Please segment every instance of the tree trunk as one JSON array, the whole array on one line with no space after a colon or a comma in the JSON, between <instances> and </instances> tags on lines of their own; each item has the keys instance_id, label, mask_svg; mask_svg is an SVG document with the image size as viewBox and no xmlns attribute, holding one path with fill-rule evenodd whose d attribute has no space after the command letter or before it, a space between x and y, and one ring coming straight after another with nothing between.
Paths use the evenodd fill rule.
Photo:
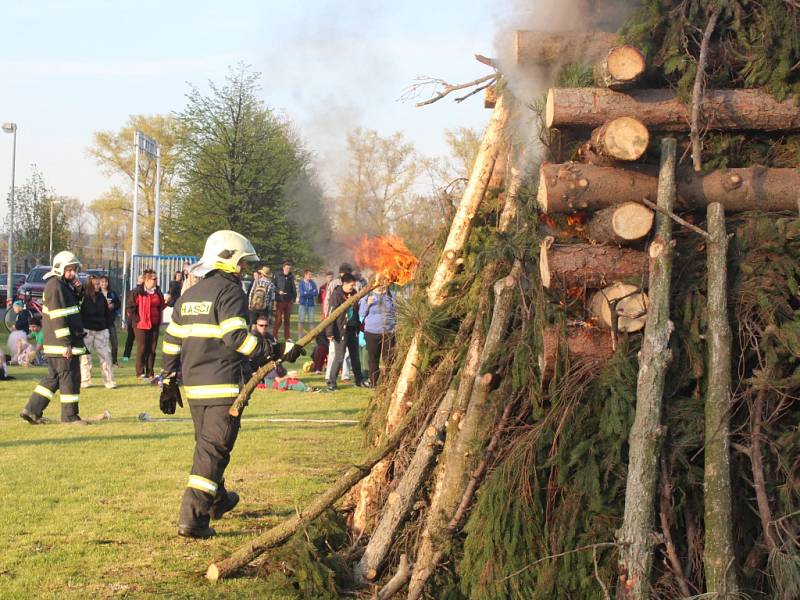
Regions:
<instances>
[{"instance_id":1,"label":"tree trunk","mask_svg":"<svg viewBox=\"0 0 800 600\"><path fill-rule=\"evenodd\" d=\"M522 65L562 64L572 62L591 63L603 60L614 46L616 36L612 33L600 32L550 32L518 30L515 34L515 54L517 64Z\"/></svg>"},{"instance_id":2,"label":"tree trunk","mask_svg":"<svg viewBox=\"0 0 800 600\"><path fill-rule=\"evenodd\" d=\"M390 492L382 510L380 519L371 535L363 555L354 570L354 578L361 586L376 579L393 543L396 532L412 508L418 489L426 478L438 450L443 443L445 428L456 393L456 389L450 389L446 393L415 451L412 459L402 476L396 488Z\"/></svg>"},{"instance_id":3,"label":"tree trunk","mask_svg":"<svg viewBox=\"0 0 800 600\"><path fill-rule=\"evenodd\" d=\"M729 428L731 399L731 331L728 319L727 302L727 240L724 211L720 203L709 204L707 214L708 232L713 238L707 245L708 281L708 383L705 406L704 481L704 518L705 530L704 561L707 591L726 599L738 591L732 530L732 502L730 472Z\"/></svg>"},{"instance_id":4,"label":"tree trunk","mask_svg":"<svg viewBox=\"0 0 800 600\"><path fill-rule=\"evenodd\" d=\"M584 226L584 232L591 241L599 244L608 243L624 244L639 240L648 234L652 227L654 216L653 211L639 203L633 202L625 202L620 205L599 210L593 215L591 220Z\"/></svg>"},{"instance_id":5,"label":"tree trunk","mask_svg":"<svg viewBox=\"0 0 800 600\"><path fill-rule=\"evenodd\" d=\"M637 286L617 282L613 285L598 291L591 297L588 303L588 309L591 315L597 319L597 324L604 328L624 332L635 332L641 330L644 326L646 321L648 302L647 295Z\"/></svg>"},{"instance_id":6,"label":"tree trunk","mask_svg":"<svg viewBox=\"0 0 800 600\"><path fill-rule=\"evenodd\" d=\"M396 449L414 421L415 413L418 407L414 407L405 417L399 427L386 440L381 446L372 450L362 463L352 466L326 491L318 496L302 511L262 533L250 542L239 547L226 559L210 564L205 577L214 583L234 573L268 550L285 542L296 532L309 524L340 498L352 487L370 472L371 468L387 455Z\"/></svg>"},{"instance_id":7,"label":"tree trunk","mask_svg":"<svg viewBox=\"0 0 800 600\"><path fill-rule=\"evenodd\" d=\"M455 428L449 429L440 463L436 471L435 483L427 518L418 546L415 565L409 585L408 600L419 598L427 581L434 571L441 557L449 551L452 532L450 526L462 500L472 472L480 457L480 450L485 446L492 432L490 423L493 406L487 401L493 375L485 372L489 368L489 363L505 337L514 307L514 293L522 272L522 262L516 260L508 276L494 283L495 304L490 324L483 341L478 364L471 371L471 381L462 380L468 392L467 402L461 403L464 416ZM480 332L480 316L476 320L476 339Z\"/></svg>"},{"instance_id":8,"label":"tree trunk","mask_svg":"<svg viewBox=\"0 0 800 600\"><path fill-rule=\"evenodd\" d=\"M648 261L644 252L636 250L611 246L584 244L553 245L553 237L547 237L541 244L539 262L541 281L544 288L557 287L563 289L578 288L596 289L605 287L615 281L641 283L648 273Z\"/></svg>"},{"instance_id":9,"label":"tree trunk","mask_svg":"<svg viewBox=\"0 0 800 600\"><path fill-rule=\"evenodd\" d=\"M633 90L627 93L622 93L603 88L550 88L546 101L545 120L547 127L575 127L594 128L613 118L625 116L632 116L638 119L652 131L675 131L686 132L690 130L690 112L688 107L676 97L675 92L665 89ZM713 130L743 130L792 131L800 129L800 113L792 96L780 102L764 91L753 89L729 89L725 90L709 90L704 98L703 111L707 116L706 127Z\"/></svg>"},{"instance_id":10,"label":"tree trunk","mask_svg":"<svg viewBox=\"0 0 800 600\"><path fill-rule=\"evenodd\" d=\"M645 600L649 597L651 584L650 579L652 564L656 485L663 430L661 419L665 375L670 360L669 339L674 327L669 317L670 282L672 267L672 220L660 212L656 217L656 235L650 246L649 292L650 306L639 358L640 367L637 382L636 413L629 437L629 459L623 523L616 536L621 545L620 553L618 598ZM666 212L672 212L675 195L676 142L674 138L664 138L662 143L657 205Z\"/></svg>"},{"instance_id":11,"label":"tree trunk","mask_svg":"<svg viewBox=\"0 0 800 600\"><path fill-rule=\"evenodd\" d=\"M796 190L800 188L800 172L796 169L782 168L757 167L719 170L704 174L695 173L691 166L677 170L677 192L676 209L681 210L704 210L711 202L720 202L728 213L755 210L776 212L797 210ZM540 180L537 198L542 211L560 213L582 210L596 210L618 205L624 202L640 202L642 198L653 199L656 195L659 180L645 169L626 169L588 165L570 162L561 164L544 163L540 168Z\"/></svg>"},{"instance_id":12,"label":"tree trunk","mask_svg":"<svg viewBox=\"0 0 800 600\"><path fill-rule=\"evenodd\" d=\"M596 74L596 78L599 84L613 90L620 90L632 87L643 75L646 68L646 64L644 56L640 50L630 45L620 45L611 49Z\"/></svg>"},{"instance_id":13,"label":"tree trunk","mask_svg":"<svg viewBox=\"0 0 800 600\"><path fill-rule=\"evenodd\" d=\"M605 162L624 161L636 161L646 152L651 137L646 127L639 121L632 117L618 117L608 121L593 131L587 149L581 149L585 153L591 152L598 156L597 160Z\"/></svg>"},{"instance_id":14,"label":"tree trunk","mask_svg":"<svg viewBox=\"0 0 800 600\"><path fill-rule=\"evenodd\" d=\"M567 354L572 362L595 363L600 364L610 359L614 351L611 334L609 331L595 327L584 327L574 326L567 329L565 341ZM538 363L543 380L547 381L552 377L558 364L559 354L563 350L559 345L561 334L559 327L555 326L549 326L542 331L542 352L539 356Z\"/></svg>"}]
</instances>

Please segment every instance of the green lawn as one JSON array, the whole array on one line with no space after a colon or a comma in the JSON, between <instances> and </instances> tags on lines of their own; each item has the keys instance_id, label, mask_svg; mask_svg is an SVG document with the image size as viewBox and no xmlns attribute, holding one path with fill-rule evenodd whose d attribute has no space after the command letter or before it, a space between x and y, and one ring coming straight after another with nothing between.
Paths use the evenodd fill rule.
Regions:
<instances>
[{"instance_id":1,"label":"green lawn","mask_svg":"<svg viewBox=\"0 0 800 600\"><path fill-rule=\"evenodd\" d=\"M367 391L344 385L336 394L257 391L248 407L226 479L226 487L238 491L243 500L234 512L216 523L217 537L207 541L189 541L176 537L178 504L190 469L193 445L192 421L145 423L136 418L142 411L158 417L158 388L135 382L132 361L117 369L118 390L95 387L82 391L80 409L84 417L110 409L113 419L85 427L53 425L31 426L17 417L44 368L11 368L16 381L0 382L0 598L280 598L261 579L245 576L211 586L203 577L207 564L250 538L253 534L286 516L328 486L349 463L361 455L361 434L356 425L334 424L247 422L248 418L281 417L319 419L356 419L368 396ZM60 406L53 402L44 415L57 420ZM303 377L310 385L323 385L320 377ZM174 416L189 418L186 407ZM96 366L95 385L101 380Z\"/></svg>"}]
</instances>

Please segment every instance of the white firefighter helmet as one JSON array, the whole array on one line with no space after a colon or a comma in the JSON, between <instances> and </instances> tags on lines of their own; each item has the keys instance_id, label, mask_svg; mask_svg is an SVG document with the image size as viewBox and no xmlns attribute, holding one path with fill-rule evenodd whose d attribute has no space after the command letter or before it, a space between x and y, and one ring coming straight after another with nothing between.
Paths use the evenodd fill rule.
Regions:
<instances>
[{"instance_id":1,"label":"white firefighter helmet","mask_svg":"<svg viewBox=\"0 0 800 600\"><path fill-rule=\"evenodd\" d=\"M63 277L66 268L71 266L76 268L76 269L80 267L80 261L76 255L70 251L65 250L56 254L53 259L53 263L50 271L43 276L46 279L53 276Z\"/></svg>"},{"instance_id":2,"label":"white firefighter helmet","mask_svg":"<svg viewBox=\"0 0 800 600\"><path fill-rule=\"evenodd\" d=\"M228 230L220 230L211 234L206 242L200 262L209 270L218 269L228 272L236 272L240 261L259 261L254 248L248 239L236 232Z\"/></svg>"}]
</instances>

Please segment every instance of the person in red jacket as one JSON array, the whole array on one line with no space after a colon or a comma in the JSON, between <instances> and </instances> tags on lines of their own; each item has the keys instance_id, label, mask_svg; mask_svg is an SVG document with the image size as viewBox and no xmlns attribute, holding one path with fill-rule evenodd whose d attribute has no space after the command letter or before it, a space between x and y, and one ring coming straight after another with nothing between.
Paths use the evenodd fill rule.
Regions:
<instances>
[{"instance_id":1,"label":"person in red jacket","mask_svg":"<svg viewBox=\"0 0 800 600\"><path fill-rule=\"evenodd\" d=\"M149 270L144 272L144 281L142 285L137 287L133 295L134 303L132 309L132 326L135 337L137 350L136 361L136 376L144 380L148 380L154 378L154 364L160 326L162 321L162 314L166 304L162 293L157 285L156 272Z\"/></svg>"}]
</instances>

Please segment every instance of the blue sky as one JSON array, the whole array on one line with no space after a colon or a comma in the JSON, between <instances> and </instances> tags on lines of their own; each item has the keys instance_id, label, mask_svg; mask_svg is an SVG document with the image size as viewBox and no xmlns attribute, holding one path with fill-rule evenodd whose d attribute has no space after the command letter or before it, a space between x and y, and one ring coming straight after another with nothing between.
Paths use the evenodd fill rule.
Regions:
<instances>
[{"instance_id":1,"label":"blue sky","mask_svg":"<svg viewBox=\"0 0 800 600\"><path fill-rule=\"evenodd\" d=\"M23 183L35 162L58 193L76 196L89 203L112 184L85 153L94 131L120 128L130 114L164 113L182 109L188 81L202 88L207 80L222 81L228 66L244 60L263 73L263 100L289 117L317 156L324 179L331 182L343 167L345 134L356 126L373 128L385 134L400 130L426 155L446 154L442 130L459 126L483 127L489 115L479 97L459 105L447 100L419 110L410 102L397 102L402 90L421 73L464 82L487 73L486 68L472 59L474 52L492 54L497 23L505 19L503 4L486 0L407 0L403 2L305 0L152 1L128 2L91 0L4 2L0 35L0 121L18 122L17 183ZM0 134L0 188L4 195L10 183L11 136Z\"/></svg>"}]
</instances>

